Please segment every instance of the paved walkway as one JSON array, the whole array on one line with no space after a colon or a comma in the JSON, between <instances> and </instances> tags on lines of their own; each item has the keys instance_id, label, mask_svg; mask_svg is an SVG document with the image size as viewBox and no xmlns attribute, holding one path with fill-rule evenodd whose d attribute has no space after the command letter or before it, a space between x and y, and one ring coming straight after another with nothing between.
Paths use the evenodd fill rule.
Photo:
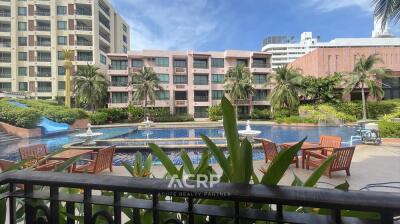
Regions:
<instances>
[{"instance_id":1,"label":"paved walkway","mask_svg":"<svg viewBox=\"0 0 400 224\"><path fill-rule=\"evenodd\" d=\"M334 172L331 179L324 175L320 180L322 182L326 182L335 185L341 184L347 179L351 189L356 190L366 186L367 184L387 182L400 182L400 144L386 144L379 146L361 145L357 147L354 155L350 172L352 174L347 178L344 171ZM299 168L295 168L293 164L290 168L297 176L304 181L309 177L312 171ZM163 166L152 166L152 174L158 178L162 178L166 172ZM284 185L290 185L293 179L292 173L289 169L279 184ZM115 167L112 175L129 176L129 174L124 167ZM257 170L262 166L267 166L264 161L254 161L254 167L258 176L261 177L261 172ZM393 191L393 189L383 188L374 188L370 190L381 191ZM222 172L218 165L213 165L216 172L220 174ZM333 187L320 182L319 187ZM395 190L396 192L400 192L400 190ZM400 187L400 183L396 185Z\"/></svg>"}]
</instances>

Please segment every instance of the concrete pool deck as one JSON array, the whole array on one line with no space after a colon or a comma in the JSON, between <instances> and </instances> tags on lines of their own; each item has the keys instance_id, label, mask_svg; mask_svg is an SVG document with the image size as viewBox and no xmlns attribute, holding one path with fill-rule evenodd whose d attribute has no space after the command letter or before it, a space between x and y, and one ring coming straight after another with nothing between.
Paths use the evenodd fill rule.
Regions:
<instances>
[{"instance_id":1,"label":"concrete pool deck","mask_svg":"<svg viewBox=\"0 0 400 224\"><path fill-rule=\"evenodd\" d=\"M337 185L343 183L346 179L350 185L350 189L354 190L358 190L369 184L388 182L400 182L400 143L386 143L380 146L364 145L357 145L350 170L352 176L346 177L345 171L334 172L331 179L324 175L319 181ZM289 169L279 183L281 185L290 185L293 179L292 170L298 177L304 181L309 177L312 172L312 170L297 168L292 164ZM103 172L103 174L107 175L130 176L124 167L115 165L113 173ZM160 165L152 167L152 174L158 178L162 178L166 172L163 166ZM257 176L260 178L262 174L258 169L262 167L267 167L264 161L254 161L253 163ZM370 190L379 191L393 191L400 192L399 188L397 190L386 188L373 188ZM218 165L214 164L213 167L217 173L221 174L222 172ZM319 187L333 187L326 184L320 183ZM400 183L395 186L400 187Z\"/></svg>"}]
</instances>

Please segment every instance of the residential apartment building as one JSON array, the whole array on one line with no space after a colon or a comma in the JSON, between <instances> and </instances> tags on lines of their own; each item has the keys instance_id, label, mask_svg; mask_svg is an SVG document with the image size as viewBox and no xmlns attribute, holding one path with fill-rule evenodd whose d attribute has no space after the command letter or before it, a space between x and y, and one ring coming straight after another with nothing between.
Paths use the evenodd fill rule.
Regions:
<instances>
[{"instance_id":1,"label":"residential apartment building","mask_svg":"<svg viewBox=\"0 0 400 224\"><path fill-rule=\"evenodd\" d=\"M93 64L107 71L107 54L111 52L128 52L130 36L129 27L113 8L110 3L105 0L88 1L83 0L3 0L0 3L0 92L28 92L32 96L38 98L53 98L57 96L64 97L65 81L62 49L69 49L75 51L75 57L73 62L75 71L79 65Z\"/></svg>"},{"instance_id":2,"label":"residential apartment building","mask_svg":"<svg viewBox=\"0 0 400 224\"><path fill-rule=\"evenodd\" d=\"M290 66L300 69L303 74L318 77L323 77L336 72L346 73L352 71L356 62L361 55L368 56L374 54L378 54L378 56L383 61L375 66L390 69L393 77L388 79L383 80L383 87L385 91L385 99L400 98L400 46L392 46L390 47L321 47L307 54L291 63ZM352 95L352 99L359 99L360 97L359 91L355 91Z\"/></svg>"},{"instance_id":3,"label":"residential apartment building","mask_svg":"<svg viewBox=\"0 0 400 224\"><path fill-rule=\"evenodd\" d=\"M263 44L262 51L272 53L272 67L273 69L283 65L289 64L299 58L318 48L325 47L377 47L400 46L400 38L397 38L391 35L387 26L382 29L380 21L374 19L374 28L371 38L336 38L328 42L319 42L320 37L314 38L312 32L305 32L301 33L300 42L294 42L294 37L280 36L271 36L264 39Z\"/></svg>"},{"instance_id":4,"label":"residential apartment building","mask_svg":"<svg viewBox=\"0 0 400 224\"><path fill-rule=\"evenodd\" d=\"M248 67L253 75L254 85L256 91L252 99L238 101L239 109L239 113L243 114L247 114L255 108L265 108L269 106L267 99L269 89L266 85L267 76L271 73L271 54L262 52L236 51L214 52L195 52L191 51L183 52L159 51L132 51L127 54L108 54L111 64L108 73L110 79L111 85L109 89L110 98L109 107L127 107L131 104L138 106L143 106L145 102L135 102L132 98L132 94L135 90L127 85L131 80L130 73L134 73L140 71L145 67L150 67L158 74L163 90L157 92L157 99L152 106L157 107L166 107L170 109L171 113L178 114L192 114L196 118L200 118L207 117L207 109L212 105L219 104L222 96L226 93L223 86L224 76L228 69L240 64Z\"/></svg>"}]
</instances>

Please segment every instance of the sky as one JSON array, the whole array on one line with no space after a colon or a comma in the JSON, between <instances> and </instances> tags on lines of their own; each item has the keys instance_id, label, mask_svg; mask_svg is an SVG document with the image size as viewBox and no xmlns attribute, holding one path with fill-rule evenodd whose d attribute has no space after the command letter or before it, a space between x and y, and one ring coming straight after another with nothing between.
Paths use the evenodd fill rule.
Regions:
<instances>
[{"instance_id":1,"label":"sky","mask_svg":"<svg viewBox=\"0 0 400 224\"><path fill-rule=\"evenodd\" d=\"M373 8L370 0L109 0L128 23L131 29L131 50L151 49L156 50L174 50L221 51L229 49L257 51L261 49L262 41L268 35L283 35L294 36L298 41L301 32L308 31L313 32L313 36L320 36L321 41L328 41L335 38L344 37L370 37L373 26ZM400 24L391 25L391 30L396 34L400 34Z\"/></svg>"}]
</instances>

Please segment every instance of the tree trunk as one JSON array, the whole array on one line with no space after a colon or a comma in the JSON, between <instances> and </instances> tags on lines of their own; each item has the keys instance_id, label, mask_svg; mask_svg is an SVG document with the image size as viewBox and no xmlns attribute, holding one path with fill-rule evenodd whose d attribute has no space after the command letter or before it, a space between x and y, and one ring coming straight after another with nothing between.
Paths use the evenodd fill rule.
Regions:
<instances>
[{"instance_id":1,"label":"tree trunk","mask_svg":"<svg viewBox=\"0 0 400 224\"><path fill-rule=\"evenodd\" d=\"M145 114L144 112L145 117L145 121L146 121L148 116L147 105L147 94L145 94L144 100Z\"/></svg>"},{"instance_id":2,"label":"tree trunk","mask_svg":"<svg viewBox=\"0 0 400 224\"><path fill-rule=\"evenodd\" d=\"M364 91L364 83L361 83L361 89L362 99L363 115L363 120L366 120L367 118L366 105L366 101Z\"/></svg>"},{"instance_id":3,"label":"tree trunk","mask_svg":"<svg viewBox=\"0 0 400 224\"><path fill-rule=\"evenodd\" d=\"M239 115L238 110L238 106L239 105L235 104L235 110L236 116L236 120L239 121Z\"/></svg>"}]
</instances>

